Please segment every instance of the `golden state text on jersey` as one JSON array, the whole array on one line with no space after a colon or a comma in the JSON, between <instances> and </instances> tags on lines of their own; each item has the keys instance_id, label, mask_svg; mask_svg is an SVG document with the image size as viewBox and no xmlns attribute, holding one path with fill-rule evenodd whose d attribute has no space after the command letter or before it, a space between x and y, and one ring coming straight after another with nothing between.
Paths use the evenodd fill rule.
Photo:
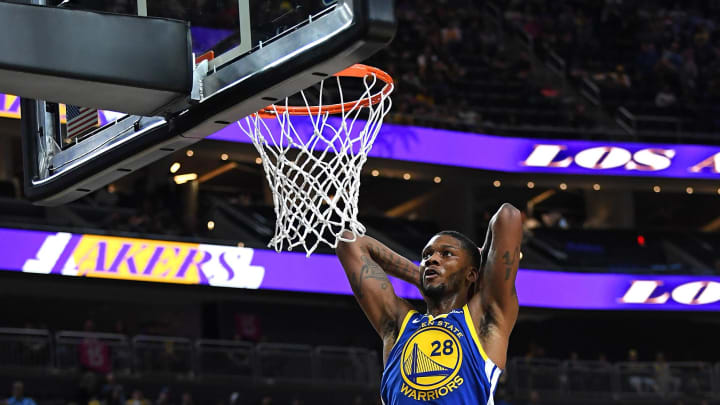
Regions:
<instances>
[{"instance_id":1,"label":"golden state text on jersey","mask_svg":"<svg viewBox=\"0 0 720 405\"><path fill-rule=\"evenodd\" d=\"M405 316L399 332L397 340L390 353L384 370L381 385L382 399L385 405L424 404L493 404L493 396L501 371L487 356L480 342L467 306L436 317L420 314L416 311L411 311Z\"/></svg>"}]
</instances>

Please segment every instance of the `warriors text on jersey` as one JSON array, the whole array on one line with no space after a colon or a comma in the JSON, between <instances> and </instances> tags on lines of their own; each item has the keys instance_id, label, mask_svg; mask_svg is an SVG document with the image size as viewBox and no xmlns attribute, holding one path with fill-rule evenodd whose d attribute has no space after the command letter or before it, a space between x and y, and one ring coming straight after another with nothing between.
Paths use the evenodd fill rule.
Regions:
<instances>
[{"instance_id":1,"label":"warriors text on jersey","mask_svg":"<svg viewBox=\"0 0 720 405\"><path fill-rule=\"evenodd\" d=\"M493 396L501 371L487 356L480 342L467 305L446 314L436 316L420 314L416 311L410 311L406 316L399 331L397 340L390 353L382 376L381 389L382 399L385 405L426 404L493 404Z\"/></svg>"}]
</instances>

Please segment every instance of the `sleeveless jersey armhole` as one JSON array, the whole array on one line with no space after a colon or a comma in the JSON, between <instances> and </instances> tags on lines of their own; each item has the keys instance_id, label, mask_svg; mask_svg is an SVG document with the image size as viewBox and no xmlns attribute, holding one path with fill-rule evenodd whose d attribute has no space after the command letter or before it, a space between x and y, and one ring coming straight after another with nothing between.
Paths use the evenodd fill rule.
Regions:
<instances>
[{"instance_id":1,"label":"sleeveless jersey armhole","mask_svg":"<svg viewBox=\"0 0 720 405\"><path fill-rule=\"evenodd\" d=\"M467 304L463 306L464 317L466 325L479 352L484 361L486 362L489 360L487 355L482 345L478 336L476 327L475 326Z\"/></svg>"},{"instance_id":2,"label":"sleeveless jersey armhole","mask_svg":"<svg viewBox=\"0 0 720 405\"><path fill-rule=\"evenodd\" d=\"M395 341L391 350L397 345L397 343L400 339L408 323L414 314L419 313L415 310L410 309L408 312L405 316L401 325L399 329L397 337Z\"/></svg>"}]
</instances>

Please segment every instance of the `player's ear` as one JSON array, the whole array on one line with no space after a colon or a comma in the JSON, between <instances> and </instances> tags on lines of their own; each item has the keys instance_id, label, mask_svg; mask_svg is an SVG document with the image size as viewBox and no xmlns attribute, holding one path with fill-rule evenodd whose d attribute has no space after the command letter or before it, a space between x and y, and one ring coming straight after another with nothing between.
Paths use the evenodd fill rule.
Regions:
<instances>
[{"instance_id":1,"label":"player's ear","mask_svg":"<svg viewBox=\"0 0 720 405\"><path fill-rule=\"evenodd\" d=\"M467 277L467 279L470 283L474 283L478 281L479 275L479 271L477 267L473 266L472 266L466 277Z\"/></svg>"}]
</instances>

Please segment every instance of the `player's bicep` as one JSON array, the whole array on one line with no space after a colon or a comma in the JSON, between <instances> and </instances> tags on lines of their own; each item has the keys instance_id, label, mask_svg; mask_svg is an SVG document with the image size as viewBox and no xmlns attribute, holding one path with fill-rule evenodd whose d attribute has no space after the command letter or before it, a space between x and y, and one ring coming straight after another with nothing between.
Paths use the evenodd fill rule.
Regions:
<instances>
[{"instance_id":1,"label":"player's bicep","mask_svg":"<svg viewBox=\"0 0 720 405\"><path fill-rule=\"evenodd\" d=\"M336 250L356 299L371 323L381 337L385 337L389 331L390 326L395 324L400 316L409 309L409 305L397 297L387 275L377 262L373 260L367 252L355 246L351 243L345 244L341 243Z\"/></svg>"}]
</instances>

